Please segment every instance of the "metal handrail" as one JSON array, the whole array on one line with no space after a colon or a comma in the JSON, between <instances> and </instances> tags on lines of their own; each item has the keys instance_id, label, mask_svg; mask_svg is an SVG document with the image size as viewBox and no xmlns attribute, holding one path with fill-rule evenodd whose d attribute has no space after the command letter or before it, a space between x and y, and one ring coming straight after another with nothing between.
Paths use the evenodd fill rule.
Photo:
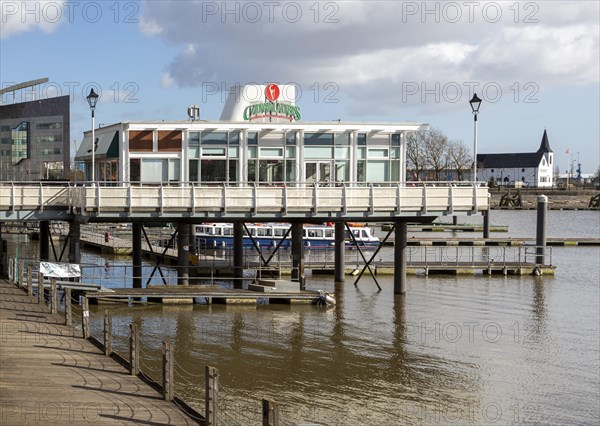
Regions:
<instances>
[{"instance_id":1,"label":"metal handrail","mask_svg":"<svg viewBox=\"0 0 600 426\"><path fill-rule=\"evenodd\" d=\"M380 183L346 182L330 183L298 182L291 184L282 182L265 185L253 182L217 183L204 182L200 184L191 182L165 183L141 183L117 182L105 186L99 181L80 185L70 182L56 183L0 183L0 210L37 210L42 211L50 209L78 210L82 214L93 213L97 214L124 211L129 213L155 211L162 215L167 210L171 212L193 211L244 212L254 215L262 213L295 213L315 215L359 213L370 215L381 213L391 216L402 213L421 215L443 212L470 211L477 208L484 210L489 206L487 186L468 182L384 182ZM10 184L10 197L5 190Z\"/></svg>"}]
</instances>

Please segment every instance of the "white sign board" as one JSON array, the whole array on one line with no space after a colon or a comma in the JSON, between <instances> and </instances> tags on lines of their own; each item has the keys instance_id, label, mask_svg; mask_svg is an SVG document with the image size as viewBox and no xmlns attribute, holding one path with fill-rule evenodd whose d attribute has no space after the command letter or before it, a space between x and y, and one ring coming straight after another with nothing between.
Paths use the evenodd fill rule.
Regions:
<instances>
[{"instance_id":1,"label":"white sign board","mask_svg":"<svg viewBox=\"0 0 600 426\"><path fill-rule=\"evenodd\" d=\"M39 270L45 277L54 278L81 278L81 270L79 264L60 263L44 262L40 262L40 266Z\"/></svg>"}]
</instances>

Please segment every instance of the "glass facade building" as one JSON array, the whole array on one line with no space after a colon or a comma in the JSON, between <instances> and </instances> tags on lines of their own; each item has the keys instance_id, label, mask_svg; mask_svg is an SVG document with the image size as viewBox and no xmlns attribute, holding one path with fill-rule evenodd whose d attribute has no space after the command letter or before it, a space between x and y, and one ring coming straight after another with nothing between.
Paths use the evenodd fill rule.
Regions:
<instances>
[{"instance_id":1,"label":"glass facade building","mask_svg":"<svg viewBox=\"0 0 600 426\"><path fill-rule=\"evenodd\" d=\"M404 181L406 173L405 132L426 130L428 126L420 123L293 122L266 123L262 122L202 121L162 122L122 122L96 129L97 144L95 158L97 180L148 183L168 182L172 184L190 182L214 185L257 184L261 185L304 184L337 185L342 183L379 184ZM91 177L91 131L87 131L75 159L86 164L87 178Z\"/></svg>"},{"instance_id":2,"label":"glass facade building","mask_svg":"<svg viewBox=\"0 0 600 426\"><path fill-rule=\"evenodd\" d=\"M68 180L70 176L70 96L59 97L4 105L0 105L0 179L7 181Z\"/></svg>"}]
</instances>

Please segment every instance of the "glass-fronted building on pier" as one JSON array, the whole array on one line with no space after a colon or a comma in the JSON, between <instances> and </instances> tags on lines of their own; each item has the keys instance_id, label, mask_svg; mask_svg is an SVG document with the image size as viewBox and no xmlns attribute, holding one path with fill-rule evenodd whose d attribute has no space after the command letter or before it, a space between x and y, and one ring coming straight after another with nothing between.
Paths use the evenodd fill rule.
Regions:
<instances>
[{"instance_id":1,"label":"glass-fronted building on pier","mask_svg":"<svg viewBox=\"0 0 600 426\"><path fill-rule=\"evenodd\" d=\"M421 123L313 122L300 122L300 110L293 102L278 99L269 93L270 86L259 86L259 91L266 93L266 98L247 101L242 96L228 102L219 121L190 120L186 121L124 122L95 129L95 148L96 180L107 182L189 182L236 185L241 183L274 184L314 183L331 184L350 182L379 183L404 181L406 174L405 132L425 130L427 126ZM75 159L86 164L87 178L91 178L91 156L92 144L91 131L87 131ZM284 90L277 87L277 94Z\"/></svg>"}]
</instances>

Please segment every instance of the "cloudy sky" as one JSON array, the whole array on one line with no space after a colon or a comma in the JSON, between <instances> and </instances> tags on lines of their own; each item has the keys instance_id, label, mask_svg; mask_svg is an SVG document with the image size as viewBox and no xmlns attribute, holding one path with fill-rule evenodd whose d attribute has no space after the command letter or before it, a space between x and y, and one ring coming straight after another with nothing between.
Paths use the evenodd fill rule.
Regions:
<instances>
[{"instance_id":1,"label":"cloudy sky","mask_svg":"<svg viewBox=\"0 0 600 426\"><path fill-rule=\"evenodd\" d=\"M96 112L97 122L104 124L128 120L185 120L187 105L200 104L203 119L219 119L226 89L236 84L277 82L296 84L304 121L423 121L472 147L473 121L468 102L474 91L484 100L479 117L479 152L524 152L537 150L545 128L562 173L579 157L584 173L596 172L600 163L600 102L599 1L524 2L300 1L215 2L211 1L88 2L84 1L1 1L0 42L0 82L2 86L47 76L51 82L37 89L37 97L72 94L72 135L79 142L91 123L85 97L92 85L103 94ZM17 100L31 99L31 93L20 93Z\"/></svg>"}]
</instances>

